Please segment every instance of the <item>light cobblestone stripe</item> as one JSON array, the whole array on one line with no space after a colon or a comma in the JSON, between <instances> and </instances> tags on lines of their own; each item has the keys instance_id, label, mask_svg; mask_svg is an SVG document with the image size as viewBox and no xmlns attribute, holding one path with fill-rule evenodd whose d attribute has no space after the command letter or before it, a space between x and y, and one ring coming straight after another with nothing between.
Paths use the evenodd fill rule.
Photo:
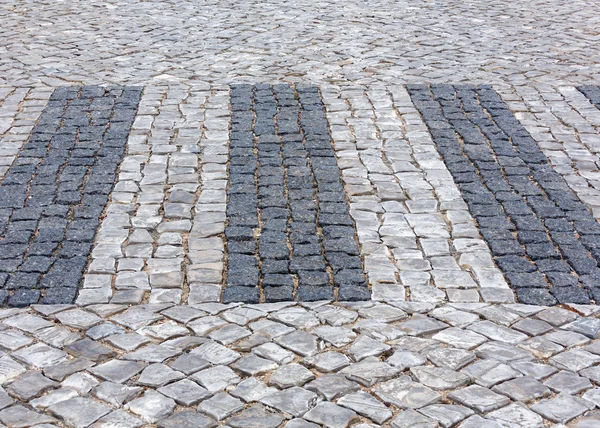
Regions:
<instances>
[{"instance_id":1,"label":"light cobblestone stripe","mask_svg":"<svg viewBox=\"0 0 600 428\"><path fill-rule=\"evenodd\" d=\"M447 300L461 302L512 302L514 297L500 271L494 264L487 244L480 237L474 222L450 174L441 159L422 120L403 86L388 87L374 85L368 88L325 86L322 90L335 148L356 225L366 272L372 287L374 300L396 301L409 299L414 302L441 302Z\"/></svg>"},{"instance_id":2,"label":"light cobblestone stripe","mask_svg":"<svg viewBox=\"0 0 600 428\"><path fill-rule=\"evenodd\" d=\"M137 304L143 301L181 303L191 295L193 302L218 300L219 296L213 286L208 293L205 288L221 282L223 249L222 238L224 207L216 202L223 200L226 158L223 153L224 136L228 126L226 97L228 91L194 86L146 87L128 144L128 152L122 164L118 182L96 241L84 286L77 304L108 303ZM205 165L200 163L202 151L207 151L208 160ZM203 177L208 182L201 191Z\"/></svg>"},{"instance_id":3,"label":"light cobblestone stripe","mask_svg":"<svg viewBox=\"0 0 600 428\"><path fill-rule=\"evenodd\" d=\"M548 158L557 172L561 174L569 186L592 212L596 219L600 218L600 138L600 113L586 97L573 86L558 86L534 84L513 86L496 85L495 88L520 122L531 135Z\"/></svg>"}]
</instances>

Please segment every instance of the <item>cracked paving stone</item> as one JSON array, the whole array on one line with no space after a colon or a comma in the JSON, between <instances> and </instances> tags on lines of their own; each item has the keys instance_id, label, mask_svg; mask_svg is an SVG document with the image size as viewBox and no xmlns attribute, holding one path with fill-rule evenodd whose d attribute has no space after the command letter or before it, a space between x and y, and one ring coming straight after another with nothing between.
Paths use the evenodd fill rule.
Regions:
<instances>
[{"instance_id":1,"label":"cracked paving stone","mask_svg":"<svg viewBox=\"0 0 600 428\"><path fill-rule=\"evenodd\" d=\"M461 370L462 373L470 377L478 384L487 388L490 388L499 383L521 376L521 373L507 365L493 360L479 360Z\"/></svg>"},{"instance_id":2,"label":"cracked paving stone","mask_svg":"<svg viewBox=\"0 0 600 428\"><path fill-rule=\"evenodd\" d=\"M39 410L42 410L56 403L70 399L78 396L78 392L69 388L62 388L60 389L54 390L38 398L31 400L29 404L33 407Z\"/></svg>"},{"instance_id":3,"label":"cracked paving stone","mask_svg":"<svg viewBox=\"0 0 600 428\"><path fill-rule=\"evenodd\" d=\"M403 371L408 368L424 365L428 359L419 354L414 352L398 350L393 353L386 361L389 364Z\"/></svg>"},{"instance_id":4,"label":"cracked paving stone","mask_svg":"<svg viewBox=\"0 0 600 428\"><path fill-rule=\"evenodd\" d=\"M309 357L304 358L304 362L308 365L315 368L321 372L326 373L334 372L346 367L350 364L350 359L345 355L341 353L333 351L328 351Z\"/></svg>"},{"instance_id":5,"label":"cracked paving stone","mask_svg":"<svg viewBox=\"0 0 600 428\"><path fill-rule=\"evenodd\" d=\"M385 405L370 395L370 394L363 391L358 391L353 393L345 395L338 400L337 404L350 409L362 416L364 416L380 424L381 424L390 419L393 414Z\"/></svg>"},{"instance_id":6,"label":"cracked paving stone","mask_svg":"<svg viewBox=\"0 0 600 428\"><path fill-rule=\"evenodd\" d=\"M4 384L16 378L21 374L26 372L26 368L11 358L7 356L2 356L0 359L0 384Z\"/></svg>"},{"instance_id":7,"label":"cracked paving stone","mask_svg":"<svg viewBox=\"0 0 600 428\"><path fill-rule=\"evenodd\" d=\"M354 359L356 361L360 361L367 357L374 356L378 356L391 349L390 346L376 340L372 339L368 337L362 336L354 342L348 351Z\"/></svg>"},{"instance_id":8,"label":"cracked paving stone","mask_svg":"<svg viewBox=\"0 0 600 428\"><path fill-rule=\"evenodd\" d=\"M221 392L202 402L198 407L198 411L203 413L219 421L220 421L243 409L243 402L240 400L224 392Z\"/></svg>"},{"instance_id":9,"label":"cracked paving stone","mask_svg":"<svg viewBox=\"0 0 600 428\"><path fill-rule=\"evenodd\" d=\"M143 422L139 419L128 413L122 410L116 410L101 418L94 424L91 426L94 428L113 427L117 427L137 428L142 426Z\"/></svg>"},{"instance_id":10,"label":"cracked paving stone","mask_svg":"<svg viewBox=\"0 0 600 428\"><path fill-rule=\"evenodd\" d=\"M106 338L107 342L116 347L122 350L127 351L133 351L143 345L150 343L151 341L150 339L141 335L137 333L125 333L123 334L118 334L110 336Z\"/></svg>"},{"instance_id":11,"label":"cracked paving stone","mask_svg":"<svg viewBox=\"0 0 600 428\"><path fill-rule=\"evenodd\" d=\"M295 357L293 353L286 350L274 343L270 342L269 343L265 343L258 346L251 351L260 357L269 359L279 364L287 364L293 361Z\"/></svg>"},{"instance_id":12,"label":"cracked paving stone","mask_svg":"<svg viewBox=\"0 0 600 428\"><path fill-rule=\"evenodd\" d=\"M374 389L375 394L385 402L393 405L402 409L412 408L416 409L439 402L442 398L442 396L428 387L414 381L408 376L404 375L400 377L377 385Z\"/></svg>"},{"instance_id":13,"label":"cracked paving stone","mask_svg":"<svg viewBox=\"0 0 600 428\"><path fill-rule=\"evenodd\" d=\"M278 364L272 361L258 356L254 354L250 354L241 358L232 364L232 368L241 372L247 375L254 376L266 373L274 370L278 368Z\"/></svg>"},{"instance_id":14,"label":"cracked paving stone","mask_svg":"<svg viewBox=\"0 0 600 428\"><path fill-rule=\"evenodd\" d=\"M349 329L344 327L321 326L314 329L313 332L322 339L327 342L338 348L342 347L352 342L356 337L356 333Z\"/></svg>"},{"instance_id":15,"label":"cracked paving stone","mask_svg":"<svg viewBox=\"0 0 600 428\"><path fill-rule=\"evenodd\" d=\"M298 387L293 387L269 395L259 400L263 404L289 414L296 417L301 417L313 407L314 407L318 400L317 394Z\"/></svg>"},{"instance_id":16,"label":"cracked paving stone","mask_svg":"<svg viewBox=\"0 0 600 428\"><path fill-rule=\"evenodd\" d=\"M56 349L40 343L37 343L28 347L22 348L12 354L12 356L30 365L40 368L44 368L52 366L67 360L67 354L63 351Z\"/></svg>"},{"instance_id":17,"label":"cracked paving stone","mask_svg":"<svg viewBox=\"0 0 600 428\"><path fill-rule=\"evenodd\" d=\"M477 385L472 385L465 388L451 392L448 396L449 399L474 409L481 413L488 412L510 404L509 398L495 393L488 389Z\"/></svg>"}]
</instances>

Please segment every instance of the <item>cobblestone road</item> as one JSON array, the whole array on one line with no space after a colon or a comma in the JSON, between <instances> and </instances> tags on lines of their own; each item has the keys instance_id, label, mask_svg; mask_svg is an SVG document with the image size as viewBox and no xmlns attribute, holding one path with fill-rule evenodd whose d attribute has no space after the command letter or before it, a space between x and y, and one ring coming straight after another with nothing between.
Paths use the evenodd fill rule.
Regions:
<instances>
[{"instance_id":1,"label":"cobblestone road","mask_svg":"<svg viewBox=\"0 0 600 428\"><path fill-rule=\"evenodd\" d=\"M119 0L102 1L5 0L0 3L0 305L0 427L229 427L233 428L512 427L594 428L600 426L600 123L600 5L593 1L467 2L314 1L274 2Z\"/></svg>"}]
</instances>

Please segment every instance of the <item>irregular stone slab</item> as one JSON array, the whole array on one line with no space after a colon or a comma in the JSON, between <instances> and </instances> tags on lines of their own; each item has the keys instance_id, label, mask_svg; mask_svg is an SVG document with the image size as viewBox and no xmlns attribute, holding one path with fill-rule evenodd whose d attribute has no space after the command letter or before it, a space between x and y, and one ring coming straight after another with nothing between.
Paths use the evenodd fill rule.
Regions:
<instances>
[{"instance_id":1,"label":"irregular stone slab","mask_svg":"<svg viewBox=\"0 0 600 428\"><path fill-rule=\"evenodd\" d=\"M219 421L220 421L243 409L243 402L240 400L224 392L221 392L202 402L198 407L198 411L199 411Z\"/></svg>"},{"instance_id":2,"label":"irregular stone slab","mask_svg":"<svg viewBox=\"0 0 600 428\"><path fill-rule=\"evenodd\" d=\"M214 428L218 426L217 422L199 413L187 409L186 411L178 412L158 423L158 428Z\"/></svg>"},{"instance_id":3,"label":"irregular stone slab","mask_svg":"<svg viewBox=\"0 0 600 428\"><path fill-rule=\"evenodd\" d=\"M503 383L494 387L493 391L510 397L512 400L527 403L536 399L550 395L551 393L550 389L532 377L524 376Z\"/></svg>"},{"instance_id":4,"label":"irregular stone slab","mask_svg":"<svg viewBox=\"0 0 600 428\"><path fill-rule=\"evenodd\" d=\"M488 412L510 404L510 400L505 396L497 394L486 388L477 385L473 385L456 391L452 391L448 396L448 398L459 403L472 408L482 413Z\"/></svg>"},{"instance_id":5,"label":"irregular stone slab","mask_svg":"<svg viewBox=\"0 0 600 428\"><path fill-rule=\"evenodd\" d=\"M581 415L594 406L586 402L585 400L564 393L558 395L554 398L546 400L542 400L530 407L531 409L545 418L558 423L565 423Z\"/></svg>"},{"instance_id":6,"label":"irregular stone slab","mask_svg":"<svg viewBox=\"0 0 600 428\"><path fill-rule=\"evenodd\" d=\"M56 422L56 419L49 416L32 411L21 405L13 405L15 406L8 407L0 411L0 421L8 427L25 427L46 424L51 424Z\"/></svg>"},{"instance_id":7,"label":"irregular stone slab","mask_svg":"<svg viewBox=\"0 0 600 428\"><path fill-rule=\"evenodd\" d=\"M258 404L249 408L238 415L231 418L227 421L228 425L234 428L275 428L279 426L284 419L281 415L272 412L268 412L262 405Z\"/></svg>"},{"instance_id":8,"label":"irregular stone slab","mask_svg":"<svg viewBox=\"0 0 600 428\"><path fill-rule=\"evenodd\" d=\"M230 364L240 358L240 354L215 342L207 342L194 349L191 353L197 355L215 365L221 364L226 365Z\"/></svg>"},{"instance_id":9,"label":"irregular stone slab","mask_svg":"<svg viewBox=\"0 0 600 428\"><path fill-rule=\"evenodd\" d=\"M345 375L349 380L353 380L367 387L371 387L375 384L392 378L398 374L400 370L386 363L380 362L363 361L363 362L353 364L341 370L340 373Z\"/></svg>"},{"instance_id":10,"label":"irregular stone slab","mask_svg":"<svg viewBox=\"0 0 600 428\"><path fill-rule=\"evenodd\" d=\"M3 385L7 382L9 382L16 378L21 374L26 372L26 368L16 361L11 358L7 356L2 356L0 359L0 385Z\"/></svg>"},{"instance_id":11,"label":"irregular stone slab","mask_svg":"<svg viewBox=\"0 0 600 428\"><path fill-rule=\"evenodd\" d=\"M413 427L426 428L436 428L439 426L438 421L427 417L411 409L407 409L399 414L397 418L393 420L392 427L397 428L409 428Z\"/></svg>"},{"instance_id":12,"label":"irregular stone slab","mask_svg":"<svg viewBox=\"0 0 600 428\"><path fill-rule=\"evenodd\" d=\"M448 428L449 427L454 426L466 418L474 414L472 410L466 407L453 405L441 404L435 404L419 409L422 414L438 421L442 427Z\"/></svg>"},{"instance_id":13,"label":"irregular stone slab","mask_svg":"<svg viewBox=\"0 0 600 428\"><path fill-rule=\"evenodd\" d=\"M346 428L358 415L353 411L330 402L321 402L307 413L303 416L306 420L327 426L333 428Z\"/></svg>"},{"instance_id":14,"label":"irregular stone slab","mask_svg":"<svg viewBox=\"0 0 600 428\"><path fill-rule=\"evenodd\" d=\"M7 390L8 393L22 401L26 402L48 390L52 389L58 386L58 384L42 375L40 372L34 371L29 371L18 378L11 384Z\"/></svg>"},{"instance_id":15,"label":"irregular stone slab","mask_svg":"<svg viewBox=\"0 0 600 428\"><path fill-rule=\"evenodd\" d=\"M576 394L592 387L591 382L586 378L581 377L574 373L566 371L561 371L545 381L544 384L554 391L559 393Z\"/></svg>"},{"instance_id":16,"label":"irregular stone slab","mask_svg":"<svg viewBox=\"0 0 600 428\"><path fill-rule=\"evenodd\" d=\"M288 388L294 386L301 386L315 378L314 374L303 366L298 364L290 364L281 367L274 372L269 380L269 384L274 385L282 389Z\"/></svg>"},{"instance_id":17,"label":"irregular stone slab","mask_svg":"<svg viewBox=\"0 0 600 428\"><path fill-rule=\"evenodd\" d=\"M136 383L143 386L147 386L155 388L162 386L185 377L182 373L178 372L163 364L153 364L146 367L142 372Z\"/></svg>"},{"instance_id":18,"label":"irregular stone slab","mask_svg":"<svg viewBox=\"0 0 600 428\"><path fill-rule=\"evenodd\" d=\"M384 404L377 400L368 393L362 391L358 391L353 393L345 395L338 400L337 404L350 409L361 415L366 417L380 424L381 424L390 419L393 414Z\"/></svg>"},{"instance_id":19,"label":"irregular stone slab","mask_svg":"<svg viewBox=\"0 0 600 428\"><path fill-rule=\"evenodd\" d=\"M196 373L190 377L192 380L196 381L210 392L213 393L223 390L232 385L239 383L241 379L232 369L226 366L215 366Z\"/></svg>"},{"instance_id":20,"label":"irregular stone slab","mask_svg":"<svg viewBox=\"0 0 600 428\"><path fill-rule=\"evenodd\" d=\"M385 402L400 408L405 409L410 408L417 409L440 401L442 396L429 388L413 381L407 376L404 375L400 377L380 384L374 388L375 394Z\"/></svg>"},{"instance_id":21,"label":"irregular stone slab","mask_svg":"<svg viewBox=\"0 0 600 428\"><path fill-rule=\"evenodd\" d=\"M331 401L351 392L359 390L360 386L355 382L346 379L345 375L339 374L328 374L319 377L315 380L306 385L306 389L317 393L326 400Z\"/></svg>"},{"instance_id":22,"label":"irregular stone slab","mask_svg":"<svg viewBox=\"0 0 600 428\"><path fill-rule=\"evenodd\" d=\"M411 367L410 371L417 380L427 386L435 390L445 390L454 389L469 383L469 377L461 373L449 369L426 366L420 366L418 367Z\"/></svg>"},{"instance_id":23,"label":"irregular stone slab","mask_svg":"<svg viewBox=\"0 0 600 428\"><path fill-rule=\"evenodd\" d=\"M143 389L139 387L133 387L111 382L102 382L101 384L94 388L93 393L96 397L116 407L118 407L138 397L143 391Z\"/></svg>"},{"instance_id":24,"label":"irregular stone slab","mask_svg":"<svg viewBox=\"0 0 600 428\"><path fill-rule=\"evenodd\" d=\"M314 407L318 400L318 396L314 393L298 387L294 387L269 395L259 400L262 403L268 406L290 414L296 417L301 417L313 407Z\"/></svg>"},{"instance_id":25,"label":"irregular stone slab","mask_svg":"<svg viewBox=\"0 0 600 428\"><path fill-rule=\"evenodd\" d=\"M262 398L272 394L278 391L276 388L268 387L261 381L255 378L251 377L239 383L236 388L229 392L232 396L240 398L246 402L251 402L258 401Z\"/></svg>"},{"instance_id":26,"label":"irregular stone slab","mask_svg":"<svg viewBox=\"0 0 600 428\"><path fill-rule=\"evenodd\" d=\"M115 360L111 360L101 365L91 368L89 371L93 374L103 379L117 383L125 383L127 380L141 372L146 366L146 364L141 362Z\"/></svg>"},{"instance_id":27,"label":"irregular stone slab","mask_svg":"<svg viewBox=\"0 0 600 428\"><path fill-rule=\"evenodd\" d=\"M334 372L346 367L351 363L348 357L341 353L332 351L327 351L314 356L308 357L304 359L304 362L310 366L314 366L318 370L325 373Z\"/></svg>"},{"instance_id":28,"label":"irregular stone slab","mask_svg":"<svg viewBox=\"0 0 600 428\"><path fill-rule=\"evenodd\" d=\"M490 388L499 383L521 376L521 373L507 365L493 360L479 360L461 370L462 373L470 377L478 384L487 388Z\"/></svg>"},{"instance_id":29,"label":"irregular stone slab","mask_svg":"<svg viewBox=\"0 0 600 428\"><path fill-rule=\"evenodd\" d=\"M86 398L81 397L77 397L68 400L59 402L49 406L48 410L71 426L82 428L89 426L103 416L107 414L112 410L107 406Z\"/></svg>"},{"instance_id":30,"label":"irregular stone slab","mask_svg":"<svg viewBox=\"0 0 600 428\"><path fill-rule=\"evenodd\" d=\"M144 423L139 419L135 417L129 413L122 410L116 410L105 416L101 418L94 424L90 427L97 428L108 428L119 427L136 428L141 427Z\"/></svg>"},{"instance_id":31,"label":"irregular stone slab","mask_svg":"<svg viewBox=\"0 0 600 428\"><path fill-rule=\"evenodd\" d=\"M318 346L315 337L309 333L298 329L297 331L290 333L275 339L276 343L287 349L305 357L312 356L318 352Z\"/></svg>"},{"instance_id":32,"label":"irregular stone slab","mask_svg":"<svg viewBox=\"0 0 600 428\"><path fill-rule=\"evenodd\" d=\"M177 404L188 407L195 405L211 396L210 392L193 381L186 379L181 380L162 387L157 390L160 393L175 400Z\"/></svg>"},{"instance_id":33,"label":"irregular stone slab","mask_svg":"<svg viewBox=\"0 0 600 428\"><path fill-rule=\"evenodd\" d=\"M145 421L149 423L155 423L171 414L176 406L176 404L174 400L152 390L147 390L143 396L132 401L125 405L125 409L130 411L139 416Z\"/></svg>"}]
</instances>

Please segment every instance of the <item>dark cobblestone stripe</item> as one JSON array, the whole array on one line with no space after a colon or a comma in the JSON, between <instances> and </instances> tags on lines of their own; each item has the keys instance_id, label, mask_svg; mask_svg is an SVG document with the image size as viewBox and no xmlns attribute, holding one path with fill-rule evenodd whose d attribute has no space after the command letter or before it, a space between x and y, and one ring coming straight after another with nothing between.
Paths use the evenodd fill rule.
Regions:
<instances>
[{"instance_id":1,"label":"dark cobblestone stripe","mask_svg":"<svg viewBox=\"0 0 600 428\"><path fill-rule=\"evenodd\" d=\"M596 106L596 108L600 109L600 86L580 86L576 88L590 101L590 102Z\"/></svg>"},{"instance_id":2,"label":"dark cobblestone stripe","mask_svg":"<svg viewBox=\"0 0 600 428\"><path fill-rule=\"evenodd\" d=\"M291 87L287 85L236 85L231 88L232 117L226 235L228 256L227 285L222 299L226 302L268 302L293 300L312 301L329 299L350 300L365 300L370 298L355 237L354 225L349 215L344 191L319 93L316 87Z\"/></svg>"},{"instance_id":3,"label":"dark cobblestone stripe","mask_svg":"<svg viewBox=\"0 0 600 428\"><path fill-rule=\"evenodd\" d=\"M88 259L99 220L114 184L117 168L124 154L127 137L135 116L142 89L130 87L62 87L55 90L26 143L0 185L0 302L12 306L23 306L36 303L61 304L74 302Z\"/></svg>"},{"instance_id":4,"label":"dark cobblestone stripe","mask_svg":"<svg viewBox=\"0 0 600 428\"><path fill-rule=\"evenodd\" d=\"M408 85L408 90L415 105L422 115L445 162L478 224L482 235L489 245L496 262L523 303L538 304L575 303L586 304L593 300L600 301L600 271L597 263L600 258L600 226L558 173L552 167L535 142L492 88L488 86Z\"/></svg>"}]
</instances>

